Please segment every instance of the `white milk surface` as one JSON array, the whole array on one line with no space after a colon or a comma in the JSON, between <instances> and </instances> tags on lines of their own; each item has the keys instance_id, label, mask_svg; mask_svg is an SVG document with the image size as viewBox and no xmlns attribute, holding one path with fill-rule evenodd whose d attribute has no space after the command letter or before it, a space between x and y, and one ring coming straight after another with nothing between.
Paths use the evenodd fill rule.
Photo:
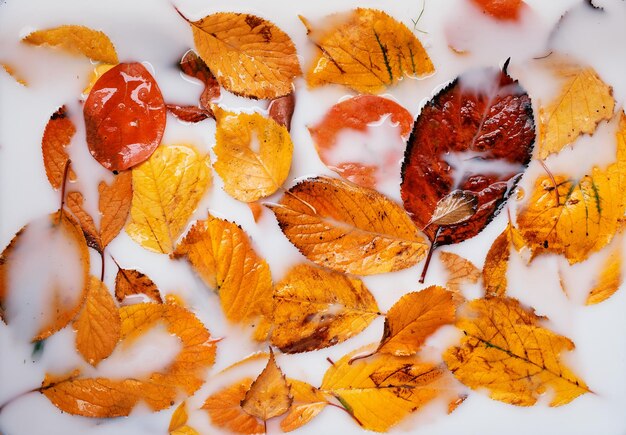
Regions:
<instances>
[{"instance_id":1,"label":"white milk surface","mask_svg":"<svg viewBox=\"0 0 626 435\"><path fill-rule=\"evenodd\" d=\"M199 0L0 0L0 62L11 64L30 84L24 88L0 69L0 249L7 245L15 233L28 222L39 221L59 207L59 195L47 183L41 155L41 136L51 114L64 103L78 129L69 151L91 215L97 216L97 183L110 176L87 152L79 100L93 66L88 60L48 48L27 46L18 41L31 31L66 24L80 24L104 31L114 42L121 61L142 61L153 73L168 103L195 104L202 88L196 81L182 76L175 66L183 53L193 45L191 30L175 11L174 6L192 20L219 11L253 13L271 20L288 33L296 44L303 69L307 70L315 52L297 15L319 21L327 14L357 7L381 8L410 28L422 9L422 0L401 1L359 0L310 1L278 0L230 0L222 3ZM468 399L450 416L436 402L404 420L390 432L426 435L473 434L489 435L626 434L626 292L623 288L607 301L591 307L584 306L585 297L610 248L571 268L563 258L543 256L528 266L520 256L513 253L509 273L509 293L549 318L544 325L574 340L577 349L562 356L595 393L583 395L564 407L550 408L547 394L535 407L521 408L491 400L484 391L470 391ZM551 99L558 90L538 58L554 50L591 64L613 88L618 108L626 101L626 59L622 43L626 40L626 1L596 0L605 12L595 11L579 0L530 0L520 23L506 24L481 15L464 0L427 0L423 16L414 28L438 71L424 80L406 79L385 93L417 116L421 106L452 79L471 67L500 66L511 56L510 72L529 91L535 108ZM64 373L78 366L89 376L140 376L167 366L179 349L180 343L159 326L128 348L120 348L96 369L90 368L74 350L74 331L68 327L46 340L42 353L32 356L33 347L26 332L35 329L21 313L9 327L0 322L0 405L10 401L0 412L0 433L5 435L104 434L165 435L173 408L152 414L139 405L129 417L98 420L64 414L39 393L20 394L38 387L46 373ZM243 376L257 376L264 363L258 360L219 376L220 370L267 346L253 342L240 330L226 324L216 296L201 283L187 264L144 250L123 233L106 249L123 267L140 269L154 280L163 293L179 294L216 337L225 337L218 345L216 364L207 375L205 386L189 399L190 424L203 434L225 433L210 424L207 414L198 409L209 394ZM281 233L272 214L266 210L257 225L246 205L230 198L223 190L221 180L214 173L214 183L191 220L211 214L238 222L251 237L257 252L269 261L274 281L280 280L291 265L306 261ZM309 91L303 79L296 80L297 104L292 124L295 153L287 188L305 176L333 173L319 161L306 126L317 123L329 107L352 93L343 87L327 86ZM615 157L614 122L601 124L595 136L583 138L546 162L554 172L567 171L573 176L585 175L594 165L605 165ZM359 347L379 340L384 320L379 318L364 333L329 349L297 355L279 355L277 359L288 376L319 385L328 364L326 356L334 360ZM384 312L406 292L445 282L446 275L436 253L424 285L417 284L422 264L401 272L364 278ZM215 125L211 119L195 125L184 124L169 115L163 143L188 143L213 156ZM506 225L506 213L502 213L476 238L442 249L463 255L481 267L490 244ZM329 407L296 434L360 434L364 431L338 409ZM448 326L428 341L427 354L438 356L459 338L457 330ZM220 103L224 108L265 110L266 102L252 102L223 91ZM533 180L544 171L534 160L520 184L528 199ZM107 255L105 282L112 289L117 268ZM41 274L55 272L32 264L32 285L41 285ZM552 30L563 13L572 9L555 34ZM467 289L467 296L481 296L478 284ZM92 256L92 273L99 274L99 257ZM398 198L397 185L384 188L392 198ZM268 433L281 433L276 422L269 421ZM563 274L568 296L560 289L558 273ZM521 203L513 199L508 203L512 211ZM45 264L47 258L40 253L35 258ZM462 56L452 51L449 46L466 52ZM29 276L20 269L20 283ZM372 133L380 141L382 132Z\"/></svg>"}]
</instances>

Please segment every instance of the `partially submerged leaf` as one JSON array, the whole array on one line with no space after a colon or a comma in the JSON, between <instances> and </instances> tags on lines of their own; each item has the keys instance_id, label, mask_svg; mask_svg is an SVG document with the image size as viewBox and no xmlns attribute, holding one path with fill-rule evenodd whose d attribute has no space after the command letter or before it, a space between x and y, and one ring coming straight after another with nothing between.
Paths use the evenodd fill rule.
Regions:
<instances>
[{"instance_id":1,"label":"partially submerged leaf","mask_svg":"<svg viewBox=\"0 0 626 435\"><path fill-rule=\"evenodd\" d=\"M190 50L185 53L180 62L180 69L187 75L195 78L199 80L204 84L204 88L199 100L202 108L209 109L212 102L220 98L220 88L217 80L204 62L193 50Z\"/></svg>"},{"instance_id":2,"label":"partially submerged leaf","mask_svg":"<svg viewBox=\"0 0 626 435\"><path fill-rule=\"evenodd\" d=\"M186 408L186 403L184 400L176 409L172 415L168 428L168 433L174 431L184 426L187 422L188 418L188 414Z\"/></svg>"},{"instance_id":3,"label":"partially submerged leaf","mask_svg":"<svg viewBox=\"0 0 626 435\"><path fill-rule=\"evenodd\" d=\"M308 259L320 265L337 271L365 275L400 270L414 265L423 258L427 245L406 213L396 204L379 193L341 180L324 177L317 177L302 181L293 187L282 198L279 204L268 206L274 213L284 234Z\"/></svg>"},{"instance_id":4,"label":"partially submerged leaf","mask_svg":"<svg viewBox=\"0 0 626 435\"><path fill-rule=\"evenodd\" d=\"M273 319L274 326L271 336L271 343L286 353L296 353L320 349L342 342L364 330L380 313L374 297L365 286L361 280L338 273L307 265L301 264L292 268L283 279L275 286L273 298L274 302Z\"/></svg>"},{"instance_id":5,"label":"partially submerged leaf","mask_svg":"<svg viewBox=\"0 0 626 435\"><path fill-rule=\"evenodd\" d=\"M23 38L24 42L34 45L46 45L59 47L71 53L81 54L93 60L115 65L118 61L117 54L112 43L106 34L100 31L97 31L84 26L74 25L64 25L59 27L35 31Z\"/></svg>"},{"instance_id":6,"label":"partially submerged leaf","mask_svg":"<svg viewBox=\"0 0 626 435\"><path fill-rule=\"evenodd\" d=\"M121 318L114 300L103 282L92 276L89 283L86 301L74 324L76 332L76 348L89 364L95 366L103 359L107 357L112 353L120 338L121 324Z\"/></svg>"},{"instance_id":7,"label":"partially submerged leaf","mask_svg":"<svg viewBox=\"0 0 626 435\"><path fill-rule=\"evenodd\" d=\"M159 253L171 253L177 240L183 231L189 219L211 182L211 175L208 156L201 155L192 147L185 145L175 145L173 146L162 146L157 149L148 161L133 169L132 174L133 196L131 210L131 219L125 230L130 237L145 248Z\"/></svg>"},{"instance_id":8,"label":"partially submerged leaf","mask_svg":"<svg viewBox=\"0 0 626 435\"><path fill-rule=\"evenodd\" d=\"M358 8L347 13L333 16L324 21L334 23L332 27L313 29L305 19L301 18L307 28L309 39L319 48L319 54L312 64L306 77L308 85L313 87L329 83L344 85L362 93L377 93L396 83L404 77L422 77L434 73L434 67L424 48L412 32L403 24L382 11L373 9Z\"/></svg>"},{"instance_id":9,"label":"partially submerged leaf","mask_svg":"<svg viewBox=\"0 0 626 435\"><path fill-rule=\"evenodd\" d=\"M476 212L478 201L477 195L472 192L459 190L454 190L445 196L437 203L427 227L431 225L439 227L459 224L470 219Z\"/></svg>"},{"instance_id":10,"label":"partially submerged leaf","mask_svg":"<svg viewBox=\"0 0 626 435\"><path fill-rule=\"evenodd\" d=\"M501 297L505 295L507 288L507 275L511 246L518 250L525 244L518 230L509 222L505 229L494 241L487 254L483 268L482 274L486 297Z\"/></svg>"},{"instance_id":11,"label":"partially submerged leaf","mask_svg":"<svg viewBox=\"0 0 626 435\"><path fill-rule=\"evenodd\" d=\"M229 91L242 96L263 99L277 98L291 92L293 79L301 74L295 46L287 34L271 22L252 14L230 13L221 12L209 15L198 21L185 20L190 24L197 52L215 75L222 86Z\"/></svg>"},{"instance_id":12,"label":"partially submerged leaf","mask_svg":"<svg viewBox=\"0 0 626 435\"><path fill-rule=\"evenodd\" d=\"M10 76L19 84L23 86L28 86L28 84L25 78L19 74L13 66L8 64L9 63L1 63L0 61L0 65L5 72Z\"/></svg>"},{"instance_id":13,"label":"partially submerged leaf","mask_svg":"<svg viewBox=\"0 0 626 435\"><path fill-rule=\"evenodd\" d=\"M240 404L250 387L253 381L252 379L244 379L227 387L208 397L202 408L207 411L213 424L217 426L239 434L248 434L248 435L265 433L264 425L254 417L243 410Z\"/></svg>"},{"instance_id":14,"label":"partially submerged leaf","mask_svg":"<svg viewBox=\"0 0 626 435\"><path fill-rule=\"evenodd\" d=\"M329 368L323 378L321 390L336 397L348 412L354 416L364 429L380 432L385 432L405 417L418 409L439 395L446 379L444 367L424 362L415 357L399 357L386 354L379 354L368 359L351 362L357 353L373 351L373 346L348 354Z\"/></svg>"},{"instance_id":15,"label":"partially submerged leaf","mask_svg":"<svg viewBox=\"0 0 626 435\"><path fill-rule=\"evenodd\" d=\"M219 295L222 308L227 319L239 323L252 323L261 318L270 317L272 309L272 280L268 264L256 254L246 233L236 224L209 215L206 220L196 222L171 255L175 258L186 258L208 287L215 290Z\"/></svg>"},{"instance_id":16,"label":"partially submerged leaf","mask_svg":"<svg viewBox=\"0 0 626 435\"><path fill-rule=\"evenodd\" d=\"M615 104L612 94L612 88L604 83L593 68L561 64L554 67L556 72L563 80L562 89L559 95L548 105L540 108L539 115L540 120L539 141L539 158L544 159L552 153L557 153L566 146L571 144L582 134L593 134L600 122L611 119Z\"/></svg>"},{"instance_id":17,"label":"partially submerged leaf","mask_svg":"<svg viewBox=\"0 0 626 435\"><path fill-rule=\"evenodd\" d=\"M250 387L241 403L242 409L247 413L264 421L281 415L287 412L290 407L293 400L290 391L290 386L281 370L276 363L273 351L270 347L270 356L267 365Z\"/></svg>"},{"instance_id":18,"label":"partially submerged leaf","mask_svg":"<svg viewBox=\"0 0 626 435\"><path fill-rule=\"evenodd\" d=\"M496 19L508 21L511 20L518 20L521 12L525 4L522 0L472 0L476 5L480 7L483 13L490 15Z\"/></svg>"},{"instance_id":19,"label":"partially submerged leaf","mask_svg":"<svg viewBox=\"0 0 626 435\"><path fill-rule=\"evenodd\" d=\"M558 359L561 351L575 349L572 341L545 328L539 323L542 318L521 306L517 300L505 298L490 298L470 301L466 315L457 320L457 327L464 332L461 343L448 349L444 354L444 359L448 367L459 381L473 389L488 388L491 398L515 405L528 406L535 404L539 395L550 389L554 394L549 406L559 406L570 402L580 395L590 391L582 379L578 377Z\"/></svg>"},{"instance_id":20,"label":"partially submerged leaf","mask_svg":"<svg viewBox=\"0 0 626 435\"><path fill-rule=\"evenodd\" d=\"M268 107L268 111L269 117L279 124L285 127L290 132L291 121L295 108L295 93L292 92L284 96L272 100Z\"/></svg>"},{"instance_id":21,"label":"partially submerged leaf","mask_svg":"<svg viewBox=\"0 0 626 435\"><path fill-rule=\"evenodd\" d=\"M194 106L181 106L177 105L167 104L166 106L168 111L182 121L192 123L197 123L209 118L214 118L214 115L212 111Z\"/></svg>"},{"instance_id":22,"label":"partially submerged leaf","mask_svg":"<svg viewBox=\"0 0 626 435\"><path fill-rule=\"evenodd\" d=\"M612 296L620 287L623 281L622 268L623 260L621 244L618 244L609 255L603 264L595 281L594 285L587 298L586 305L591 305L600 303Z\"/></svg>"},{"instance_id":23,"label":"partially submerged leaf","mask_svg":"<svg viewBox=\"0 0 626 435\"><path fill-rule=\"evenodd\" d=\"M146 275L134 269L124 269L120 267L116 276L115 283L115 296L119 302L123 302L126 297L134 295L145 295L150 299L158 303L163 303L163 301L159 291L155 283Z\"/></svg>"},{"instance_id":24,"label":"partially submerged leaf","mask_svg":"<svg viewBox=\"0 0 626 435\"><path fill-rule=\"evenodd\" d=\"M69 161L69 156L65 149L70 143L72 138L76 132L76 128L68 116L66 107L62 106L56 112L51 115L50 119L45 128L42 140L42 150L44 166L48 180L54 189L60 189L63 182L63 177L65 168ZM68 179L73 182L76 178L74 172L70 169L68 175Z\"/></svg>"},{"instance_id":25,"label":"partially submerged leaf","mask_svg":"<svg viewBox=\"0 0 626 435\"><path fill-rule=\"evenodd\" d=\"M112 171L120 171L128 169L147 160L161 142L166 122L166 109L161 92L154 78L141 63L121 63L107 71L97 80L84 104L84 114L87 144L92 155L101 165Z\"/></svg>"},{"instance_id":26,"label":"partially submerged leaf","mask_svg":"<svg viewBox=\"0 0 626 435\"><path fill-rule=\"evenodd\" d=\"M440 257L441 260L448 273L448 278L446 284L447 289L453 292L455 301L463 301L464 298L461 292L461 285L466 282L471 283L475 283L479 280L481 273L479 269L470 261L456 254L448 252L441 252Z\"/></svg>"},{"instance_id":27,"label":"partially submerged leaf","mask_svg":"<svg viewBox=\"0 0 626 435\"><path fill-rule=\"evenodd\" d=\"M233 197L243 202L252 202L272 194L278 190L288 176L291 165L293 150L293 144L287 129L273 120L256 113L249 114L228 112L216 106L214 111L217 122L216 143L214 150L217 157L214 167L216 171L224 181L224 190Z\"/></svg>"},{"instance_id":28,"label":"partially submerged leaf","mask_svg":"<svg viewBox=\"0 0 626 435\"><path fill-rule=\"evenodd\" d=\"M405 295L396 302L388 312L385 321L383 336L376 352L401 356L408 356L416 354L425 342L428 337L442 326L453 323L455 319L455 306L452 293L438 286L432 286L417 292L412 292Z\"/></svg>"},{"instance_id":29,"label":"partially submerged leaf","mask_svg":"<svg viewBox=\"0 0 626 435\"><path fill-rule=\"evenodd\" d=\"M289 432L303 426L309 422L327 406L328 402L325 394L320 390L307 383L293 379L287 379L290 386L290 391L293 396L293 402L287 414L280 422L280 426L283 432Z\"/></svg>"}]
</instances>

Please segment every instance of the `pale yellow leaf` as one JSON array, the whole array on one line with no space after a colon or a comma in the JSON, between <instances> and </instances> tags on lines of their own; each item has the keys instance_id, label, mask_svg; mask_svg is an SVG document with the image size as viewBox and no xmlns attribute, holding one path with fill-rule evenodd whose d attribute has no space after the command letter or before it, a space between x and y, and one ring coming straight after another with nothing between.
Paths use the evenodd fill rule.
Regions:
<instances>
[{"instance_id":1,"label":"pale yellow leaf","mask_svg":"<svg viewBox=\"0 0 626 435\"><path fill-rule=\"evenodd\" d=\"M622 268L623 261L621 244L618 244L608 256L602 266L597 277L596 277L594 286L590 292L586 301L586 305L592 305L602 302L612 296L620 287L623 281Z\"/></svg>"}]
</instances>

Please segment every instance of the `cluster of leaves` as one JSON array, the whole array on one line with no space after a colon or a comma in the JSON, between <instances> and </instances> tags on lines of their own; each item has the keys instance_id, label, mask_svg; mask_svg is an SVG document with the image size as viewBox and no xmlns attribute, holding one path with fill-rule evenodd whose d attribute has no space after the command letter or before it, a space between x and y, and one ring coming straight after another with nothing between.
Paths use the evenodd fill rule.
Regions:
<instances>
[{"instance_id":1,"label":"cluster of leaves","mask_svg":"<svg viewBox=\"0 0 626 435\"><path fill-rule=\"evenodd\" d=\"M319 387L283 375L270 346L267 365L255 380L245 378L209 396L202 407L215 425L243 434L263 433L267 419L281 417L284 432L303 426L328 406L341 408L366 430L385 431L432 400L443 397L452 412L467 396L461 385L488 392L493 399L516 405L532 406L545 391L553 391L551 406L560 406L591 390L560 358L560 352L574 349L572 341L545 328L542 317L506 294L510 250L530 249L532 259L545 252L561 254L572 263L583 261L609 243L621 229L625 208L626 116L622 114L618 124L616 162L578 180L551 174L537 179L529 201L488 250L482 271L459 255L443 252L439 257L450 274L446 287L432 286L406 294L382 314L373 295L358 277L406 269L426 258L422 282L435 248L477 236L502 208L531 158L536 134L530 97L505 67L470 71L453 81L425 105L415 123L407 110L387 98L361 94L335 105L310 132L323 162L342 129L362 130L389 114L407 140L401 188L404 208L375 190L374 167L348 161L332 167L342 178L317 177L305 179L285 190L294 148L289 132L295 101L292 81L302 73L294 44L285 32L265 19L250 14L216 13L190 23L196 51L187 51L180 62L181 71L205 84L197 107L166 103L153 76L139 62L119 63L114 48L106 34L76 25L34 32L23 39L30 44L59 46L99 61L83 107L87 146L95 159L113 174L111 183L99 182L98 216L88 213L82 192L66 187L75 178L67 149L77 130L64 105L51 116L42 138L43 163L52 188L61 190L61 208L49 216L48 234L61 238L76 254L78 273L72 286L51 281L52 303L38 318L43 326L32 340L41 341L71 323L76 330L76 350L93 366L159 323L182 342L182 349L167 368L141 379L84 378L78 370L60 375L48 373L38 390L64 412L91 417L127 416L140 401L156 411L171 407L180 395L191 396L204 384L205 372L214 363L216 346L205 326L174 297L164 297L150 278L137 270L118 267L113 298L103 281L105 249L122 229L143 248L187 261L209 289L216 291L227 320L253 329L252 336L286 354L319 350L347 340L384 315L381 341L349 353L329 367ZM380 92L406 76L425 76L435 70L425 50L407 27L379 10L359 9L334 17L332 27L315 29L301 16L318 54L306 76L308 85L339 84L365 94ZM539 159L547 158L614 115L612 91L589 66L553 65L565 82L562 94L539 112ZM279 203L268 204L285 236L314 264L297 264L276 284L268 267L241 226L213 216L195 222L182 238L190 217L212 182L211 165L224 182L225 192L259 212L257 201L283 190ZM188 144L161 145L167 110L185 122L216 120L215 163ZM25 239L33 230L28 223L0 255L0 315L10 324L15 263L23 262ZM615 292L621 282L621 250L613 250L587 302L597 304ZM222 89L248 98L271 100L266 114L233 112L215 103ZM433 333L451 324L464 333L458 343L433 360L420 352ZM170 434L193 434L185 401L172 414ZM482 280L484 297L465 300L463 285ZM101 278L91 275L88 246L101 254ZM356 46L367 62L352 54Z\"/></svg>"}]
</instances>

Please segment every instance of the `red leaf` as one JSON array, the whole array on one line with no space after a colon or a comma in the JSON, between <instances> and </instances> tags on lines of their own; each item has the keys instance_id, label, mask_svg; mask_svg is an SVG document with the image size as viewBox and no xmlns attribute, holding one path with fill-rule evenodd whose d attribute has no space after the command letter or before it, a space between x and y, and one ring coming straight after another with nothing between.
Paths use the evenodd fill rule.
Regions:
<instances>
[{"instance_id":1,"label":"red leaf","mask_svg":"<svg viewBox=\"0 0 626 435\"><path fill-rule=\"evenodd\" d=\"M270 118L282 125L286 127L289 132L290 129L291 121L295 107L295 96L293 92L289 94L272 100L269 105L268 110Z\"/></svg>"},{"instance_id":2,"label":"red leaf","mask_svg":"<svg viewBox=\"0 0 626 435\"><path fill-rule=\"evenodd\" d=\"M520 17L520 12L525 5L521 0L472 0L476 5L480 7L483 12L497 19L504 20L516 20Z\"/></svg>"},{"instance_id":3,"label":"red leaf","mask_svg":"<svg viewBox=\"0 0 626 435\"><path fill-rule=\"evenodd\" d=\"M94 85L85 103L84 110L87 143L94 158L106 168L112 171L122 171L145 161L160 143L166 123L166 109L161 92L155 80L141 63L121 63L103 74Z\"/></svg>"},{"instance_id":4,"label":"red leaf","mask_svg":"<svg viewBox=\"0 0 626 435\"><path fill-rule=\"evenodd\" d=\"M192 50L188 50L180 61L180 69L187 75L197 79L204 83L205 87L200 97L200 105L206 109L210 108L211 101L220 98L220 90L219 83L203 60Z\"/></svg>"},{"instance_id":5,"label":"red leaf","mask_svg":"<svg viewBox=\"0 0 626 435\"><path fill-rule=\"evenodd\" d=\"M506 201L511 190L530 160L535 137L534 122L530 97L522 87L507 74L505 65L503 70L490 69L474 70L462 75L439 93L425 106L415 123L408 143L402 168L401 192L405 207L419 227L424 228L429 224L440 201L456 189L475 193L478 200L474 214L468 219L453 225L429 225L424 231L435 246L456 243L475 236L489 223Z\"/></svg>"},{"instance_id":6,"label":"red leaf","mask_svg":"<svg viewBox=\"0 0 626 435\"><path fill-rule=\"evenodd\" d=\"M208 118L214 118L214 115L212 111L194 106L180 106L171 104L167 104L167 109L175 116L179 119L186 122L195 123L202 121Z\"/></svg>"}]
</instances>

